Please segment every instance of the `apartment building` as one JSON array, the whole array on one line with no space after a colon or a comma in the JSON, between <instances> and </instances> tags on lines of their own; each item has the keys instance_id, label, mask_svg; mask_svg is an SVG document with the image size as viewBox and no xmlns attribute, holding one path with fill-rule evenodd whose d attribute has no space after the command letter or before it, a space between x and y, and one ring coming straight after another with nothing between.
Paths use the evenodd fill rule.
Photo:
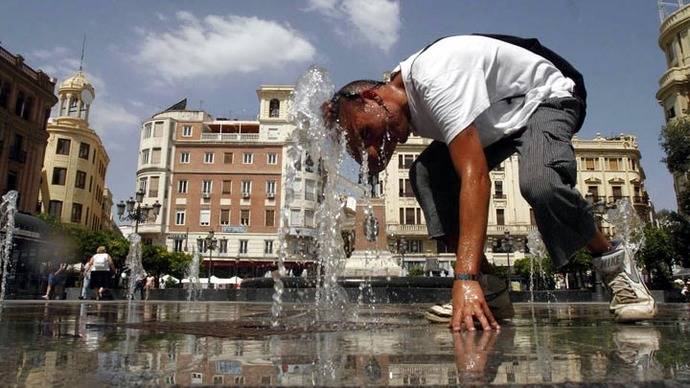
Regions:
<instances>
[{"instance_id":1,"label":"apartment building","mask_svg":"<svg viewBox=\"0 0 690 388\"><path fill-rule=\"evenodd\" d=\"M39 190L41 179L41 173L48 134L46 127L51 108L57 101L54 91L56 81L40 70L36 70L25 63L22 56L13 54L0 46L0 196L11 190L15 190L19 192L18 205L19 211L32 214L38 211Z\"/></svg>"},{"instance_id":2,"label":"apartment building","mask_svg":"<svg viewBox=\"0 0 690 388\"><path fill-rule=\"evenodd\" d=\"M687 117L690 100L690 39L689 35L690 25L690 5L679 2L679 8L673 12L664 16L660 28L658 43L666 58L667 69L659 79L659 88L656 94L656 98L662 107L666 121ZM679 202L679 196L682 191L690 188L690 172L677 172L673 174L676 198Z\"/></svg>"},{"instance_id":3,"label":"apartment building","mask_svg":"<svg viewBox=\"0 0 690 388\"><path fill-rule=\"evenodd\" d=\"M110 159L99 135L90 126L89 118L96 90L81 70L62 82L58 90L59 104L57 116L50 119L47 126L48 140L43 164L40 197L42 211L65 223L80 225L93 230L108 229L112 227L111 218L112 196L105 182L107 170Z\"/></svg>"},{"instance_id":4,"label":"apartment building","mask_svg":"<svg viewBox=\"0 0 690 388\"><path fill-rule=\"evenodd\" d=\"M645 175L640 163L641 156L635 136L622 134L608 139L598 134L592 139L573 138L578 166L578 176L577 189L594 204L597 211L604 212L623 197L629 199L643 219L649 220L651 216L651 205L644 186ZM390 248L408 268L415 265L423 265L431 258L439 259L441 268L448 268L455 257L444 244L428 238L424 215L414 195L409 178L409 166L431 141L411 135L406 144L400 144L381 178L384 183L384 193L386 213L386 231ZM519 192L519 157L516 153L490 172L491 188L485 253L489 261L499 266L508 266L516 260L525 257L527 236L536 226L532 209ZM612 226L603 221L602 228L605 233L613 233Z\"/></svg>"}]
</instances>

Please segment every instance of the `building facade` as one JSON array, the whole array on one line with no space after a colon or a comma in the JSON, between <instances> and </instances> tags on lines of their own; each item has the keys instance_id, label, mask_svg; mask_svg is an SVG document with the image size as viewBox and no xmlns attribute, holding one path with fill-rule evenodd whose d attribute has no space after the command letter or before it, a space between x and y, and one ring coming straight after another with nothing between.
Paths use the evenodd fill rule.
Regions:
<instances>
[{"instance_id":1,"label":"building facade","mask_svg":"<svg viewBox=\"0 0 690 388\"><path fill-rule=\"evenodd\" d=\"M111 218L112 196L105 182L109 159L108 154L98 134L89 125L89 116L96 91L81 70L64 81L58 89L59 101L57 116L50 119L47 126L49 136L43 165L40 198L42 211L64 223L79 225L93 230L110 229L112 224Z\"/></svg>"},{"instance_id":2,"label":"building facade","mask_svg":"<svg viewBox=\"0 0 690 388\"><path fill-rule=\"evenodd\" d=\"M41 171L48 134L46 127L51 108L58 100L54 94L55 80L39 70L35 70L26 64L21 56L12 54L0 46L0 196L11 190L19 191L18 207L19 211L33 214L37 212L41 177Z\"/></svg>"},{"instance_id":3,"label":"building facade","mask_svg":"<svg viewBox=\"0 0 690 388\"><path fill-rule=\"evenodd\" d=\"M424 214L415 197L409 179L409 166L431 141L411 135L406 143L398 146L388 166L382 174L386 213L386 229L390 250L395 253L406 268L426 264L430 258L439 259L439 269L449 269L456 257L444 244L428 238ZM625 135L607 138L598 135L592 139L573 139L578 166L578 176L577 189L594 204L597 211L605 211L618 200L625 198L629 199L643 219L649 220L651 216L651 205L644 187L645 174L640 164L641 157L635 136ZM518 155L514 154L490 172L491 186L485 253L490 263L501 266L509 266L514 261L525 257L527 236L536 226L532 209L520 193ZM604 220L601 227L605 233L610 234L614 231Z\"/></svg>"},{"instance_id":4,"label":"building facade","mask_svg":"<svg viewBox=\"0 0 690 388\"><path fill-rule=\"evenodd\" d=\"M659 80L659 87L656 97L662 107L666 121L687 117L690 97L690 39L689 35L690 23L690 6L686 4L663 18L660 28L658 43L666 58L667 68ZM689 189L690 172L677 172L673 174L675 192L678 201L679 195L684 189Z\"/></svg>"}]
</instances>

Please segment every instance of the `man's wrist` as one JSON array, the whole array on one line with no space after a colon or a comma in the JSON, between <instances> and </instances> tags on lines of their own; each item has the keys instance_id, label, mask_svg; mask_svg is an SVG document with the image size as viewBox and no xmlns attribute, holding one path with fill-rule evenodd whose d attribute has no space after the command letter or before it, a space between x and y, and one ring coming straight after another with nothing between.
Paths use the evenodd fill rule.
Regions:
<instances>
[{"instance_id":1,"label":"man's wrist","mask_svg":"<svg viewBox=\"0 0 690 388\"><path fill-rule=\"evenodd\" d=\"M475 281L479 280L479 276L476 274L460 273L456 273L454 277L454 280L459 281Z\"/></svg>"}]
</instances>

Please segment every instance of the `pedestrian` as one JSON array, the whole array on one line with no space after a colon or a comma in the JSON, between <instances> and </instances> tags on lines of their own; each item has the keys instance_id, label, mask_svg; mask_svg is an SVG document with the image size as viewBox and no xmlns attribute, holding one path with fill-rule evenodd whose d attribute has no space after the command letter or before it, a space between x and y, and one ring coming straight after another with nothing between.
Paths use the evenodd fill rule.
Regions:
<instances>
[{"instance_id":1,"label":"pedestrian","mask_svg":"<svg viewBox=\"0 0 690 388\"><path fill-rule=\"evenodd\" d=\"M111 257L106 251L105 246L99 246L95 255L92 256L88 262L86 270L90 272L90 289L97 289L97 300L101 300L104 296L104 292L111 287L111 278L116 270Z\"/></svg>"},{"instance_id":2,"label":"pedestrian","mask_svg":"<svg viewBox=\"0 0 690 388\"><path fill-rule=\"evenodd\" d=\"M150 295L150 290L155 289L155 276L152 275L154 274L150 274L150 275L146 277L145 286L145 290L146 294L145 299L148 300Z\"/></svg>"},{"instance_id":3,"label":"pedestrian","mask_svg":"<svg viewBox=\"0 0 690 388\"><path fill-rule=\"evenodd\" d=\"M53 266L53 271L49 272L48 279L48 284L46 289L46 293L41 298L48 300L52 297L52 293L58 285L62 282L65 277L65 271L68 265L64 263L62 263Z\"/></svg>"},{"instance_id":4,"label":"pedestrian","mask_svg":"<svg viewBox=\"0 0 690 388\"><path fill-rule=\"evenodd\" d=\"M140 300L144 300L145 298L145 289L146 275L145 271L140 273L136 274L135 286L132 295L130 295L130 299L134 300L134 296L137 292L138 291L140 295Z\"/></svg>"},{"instance_id":5,"label":"pedestrian","mask_svg":"<svg viewBox=\"0 0 690 388\"><path fill-rule=\"evenodd\" d=\"M90 280L90 270L87 270L88 266L88 262L86 263L82 263L82 269L81 273L82 277L82 287L79 299L82 300L87 299L89 295L89 290L90 290L89 286Z\"/></svg>"},{"instance_id":6,"label":"pedestrian","mask_svg":"<svg viewBox=\"0 0 690 388\"><path fill-rule=\"evenodd\" d=\"M586 94L581 74L562 58L533 40L512 37L467 35L441 38L403 61L392 71L388 82L361 80L344 85L323 108L326 122L346 134L348 152L359 164L367 157L370 172L377 173L385 168L398 143L405 143L411 133L434 140L411 165L409 174L415 195L423 210L429 236L442 241L456 253L455 276L450 304L436 306L426 313L427 318L449 321L452 330L475 330L473 319L479 321L484 330L499 328L482 289L480 270L488 264L483 256L486 235L491 182L488 172L517 151L519 157L519 182L521 193L534 210L537 225L555 267L565 266L579 248L587 247L593 256L593 263L612 290L613 299L610 305L617 321L632 321L652 318L656 311L655 301L642 281L633 257L622 245L613 243L597 228L591 206L575 188L577 171L572 139L584 121Z\"/></svg>"}]
</instances>

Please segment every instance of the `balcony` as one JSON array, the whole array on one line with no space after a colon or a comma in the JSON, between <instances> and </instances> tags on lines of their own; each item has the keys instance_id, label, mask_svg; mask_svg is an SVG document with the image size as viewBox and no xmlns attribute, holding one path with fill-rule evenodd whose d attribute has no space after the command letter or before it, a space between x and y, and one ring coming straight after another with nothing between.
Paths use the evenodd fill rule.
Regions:
<instances>
[{"instance_id":1,"label":"balcony","mask_svg":"<svg viewBox=\"0 0 690 388\"><path fill-rule=\"evenodd\" d=\"M610 203L614 204L618 201L627 198L627 197L620 195L616 195L614 196L608 196L607 202Z\"/></svg>"},{"instance_id":2,"label":"balcony","mask_svg":"<svg viewBox=\"0 0 690 388\"><path fill-rule=\"evenodd\" d=\"M506 194L500 193L497 193L493 194L493 199L500 200L506 200L507 198Z\"/></svg>"},{"instance_id":3,"label":"balcony","mask_svg":"<svg viewBox=\"0 0 690 388\"><path fill-rule=\"evenodd\" d=\"M426 225L422 224L387 224L387 233L395 235L415 235L426 236L427 232Z\"/></svg>"},{"instance_id":4,"label":"balcony","mask_svg":"<svg viewBox=\"0 0 690 388\"><path fill-rule=\"evenodd\" d=\"M597 203L605 200L606 197L602 196L594 195L587 194L585 197L586 200L591 203Z\"/></svg>"},{"instance_id":5,"label":"balcony","mask_svg":"<svg viewBox=\"0 0 690 388\"><path fill-rule=\"evenodd\" d=\"M201 133L201 140L204 141L230 142L245 141L259 141L259 133Z\"/></svg>"},{"instance_id":6,"label":"balcony","mask_svg":"<svg viewBox=\"0 0 690 388\"><path fill-rule=\"evenodd\" d=\"M26 151L16 148L14 148L14 147L10 149L9 155L9 159L13 161L21 163L25 163L27 154Z\"/></svg>"},{"instance_id":7,"label":"balcony","mask_svg":"<svg viewBox=\"0 0 690 388\"><path fill-rule=\"evenodd\" d=\"M532 231L536 229L536 225L487 225L487 235L503 235L507 231L514 235L519 235L523 234L525 235Z\"/></svg>"}]
</instances>

